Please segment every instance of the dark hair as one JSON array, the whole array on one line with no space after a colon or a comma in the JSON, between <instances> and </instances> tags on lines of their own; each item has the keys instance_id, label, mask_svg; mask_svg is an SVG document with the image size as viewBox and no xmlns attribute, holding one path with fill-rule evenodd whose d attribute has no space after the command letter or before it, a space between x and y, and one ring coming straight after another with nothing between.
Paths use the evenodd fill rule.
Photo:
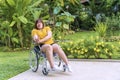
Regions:
<instances>
[{"instance_id":1,"label":"dark hair","mask_svg":"<svg viewBox=\"0 0 120 80\"><path fill-rule=\"evenodd\" d=\"M37 23L40 22L43 24L43 28L44 28L44 24L42 20L43 19L37 19L35 22L35 29L39 29L37 27Z\"/></svg>"}]
</instances>

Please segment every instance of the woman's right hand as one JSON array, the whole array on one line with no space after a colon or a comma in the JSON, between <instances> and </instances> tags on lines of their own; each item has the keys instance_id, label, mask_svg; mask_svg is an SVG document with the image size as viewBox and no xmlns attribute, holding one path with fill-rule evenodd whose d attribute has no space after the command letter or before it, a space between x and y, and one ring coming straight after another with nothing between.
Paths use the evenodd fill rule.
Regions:
<instances>
[{"instance_id":1,"label":"woman's right hand","mask_svg":"<svg viewBox=\"0 0 120 80\"><path fill-rule=\"evenodd\" d=\"M34 35L33 38L34 41L37 42L39 41L39 37L36 35Z\"/></svg>"}]
</instances>

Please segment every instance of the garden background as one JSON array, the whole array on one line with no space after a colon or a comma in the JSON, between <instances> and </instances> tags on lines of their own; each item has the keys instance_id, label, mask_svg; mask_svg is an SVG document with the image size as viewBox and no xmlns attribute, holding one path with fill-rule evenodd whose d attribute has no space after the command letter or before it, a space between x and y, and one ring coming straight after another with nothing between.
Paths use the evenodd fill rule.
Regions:
<instances>
[{"instance_id":1,"label":"garden background","mask_svg":"<svg viewBox=\"0 0 120 80\"><path fill-rule=\"evenodd\" d=\"M5 80L29 68L28 63L29 51L32 45L31 35L31 31L34 27L34 23L36 19L41 18L42 18L45 23L45 25L49 25L51 28L53 32L54 40L56 40L61 46L69 58L80 59L89 59L87 58L94 59L120 59L120 0L0 0L0 71L0 78L1 80Z\"/></svg>"}]
</instances>

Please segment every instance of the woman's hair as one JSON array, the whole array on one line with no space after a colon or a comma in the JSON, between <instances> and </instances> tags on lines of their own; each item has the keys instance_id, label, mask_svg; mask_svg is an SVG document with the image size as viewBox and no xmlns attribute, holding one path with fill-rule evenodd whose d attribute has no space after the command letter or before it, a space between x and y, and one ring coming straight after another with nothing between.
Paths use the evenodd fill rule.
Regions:
<instances>
[{"instance_id":1,"label":"woman's hair","mask_svg":"<svg viewBox=\"0 0 120 80\"><path fill-rule=\"evenodd\" d=\"M39 29L37 27L37 23L40 22L43 24L43 28L44 28L44 24L42 20L43 19L37 19L35 22L35 29Z\"/></svg>"}]
</instances>

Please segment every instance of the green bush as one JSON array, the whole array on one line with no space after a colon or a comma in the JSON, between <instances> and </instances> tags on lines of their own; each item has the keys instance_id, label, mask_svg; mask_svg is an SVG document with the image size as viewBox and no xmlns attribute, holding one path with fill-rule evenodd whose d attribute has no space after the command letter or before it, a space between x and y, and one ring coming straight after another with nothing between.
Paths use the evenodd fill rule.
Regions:
<instances>
[{"instance_id":1,"label":"green bush","mask_svg":"<svg viewBox=\"0 0 120 80\"><path fill-rule=\"evenodd\" d=\"M110 37L105 37L104 40L108 42L111 42L120 41L120 36L112 36Z\"/></svg>"},{"instance_id":2,"label":"green bush","mask_svg":"<svg viewBox=\"0 0 120 80\"><path fill-rule=\"evenodd\" d=\"M120 35L119 32L120 31L120 13L117 14L117 15L113 15L109 17L106 17L106 24L108 25L108 31L107 31L107 35L109 35L109 36L117 36ZM118 31L118 32L117 31ZM116 32L117 32L117 33Z\"/></svg>"},{"instance_id":3,"label":"green bush","mask_svg":"<svg viewBox=\"0 0 120 80\"><path fill-rule=\"evenodd\" d=\"M95 26L95 28L94 28L97 33L98 33L100 37L105 37L106 36L106 32L108 27L107 24L106 24L102 22L98 22Z\"/></svg>"},{"instance_id":4,"label":"green bush","mask_svg":"<svg viewBox=\"0 0 120 80\"><path fill-rule=\"evenodd\" d=\"M94 38L96 37L94 37L90 37L92 38L85 40L87 39L81 39L78 41L74 42L70 41L72 42L64 42L66 43L62 42L61 45L63 49L67 55L68 57L73 58L108 58L108 59L112 58L113 53L115 53L116 47L115 46L108 43L104 42L103 41L99 39L99 37Z\"/></svg>"}]
</instances>

